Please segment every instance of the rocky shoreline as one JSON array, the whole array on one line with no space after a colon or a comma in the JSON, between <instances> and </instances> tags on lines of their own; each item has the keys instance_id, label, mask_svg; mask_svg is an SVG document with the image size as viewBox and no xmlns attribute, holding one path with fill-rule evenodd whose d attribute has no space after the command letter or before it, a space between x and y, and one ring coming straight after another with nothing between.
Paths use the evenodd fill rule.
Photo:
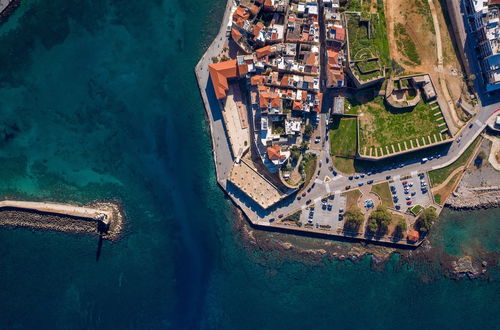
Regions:
<instances>
[{"instance_id":1,"label":"rocky shoreline","mask_svg":"<svg viewBox=\"0 0 500 330\"><path fill-rule=\"evenodd\" d=\"M291 234L271 232L252 228L249 222L241 211L235 207L234 212L236 221L234 227L236 234L242 237L241 242L245 248L255 251L267 251L273 254L278 254L282 257L307 264L319 265L325 260L332 260L358 262L367 256L371 256L372 268L376 270L383 270L386 264L394 254L398 254L400 258L399 265L418 265L432 271L427 271L426 276L422 275L421 280L425 282L444 275L449 278L458 280L464 278L474 279L478 278L489 279L488 266L498 264L498 255L487 251L479 251L478 255L459 258L450 256L432 246L427 238L418 249L402 249L381 245L369 244L361 242L341 242L330 240L301 237ZM434 272L433 276L428 275Z\"/></svg>"},{"instance_id":2,"label":"rocky shoreline","mask_svg":"<svg viewBox=\"0 0 500 330\"><path fill-rule=\"evenodd\" d=\"M478 192L470 190L466 188L459 187L456 193L453 193L447 200L445 205L450 208L456 210L466 210L483 209L496 208L500 207L500 190L491 191L483 192Z\"/></svg>"},{"instance_id":3,"label":"rocky shoreline","mask_svg":"<svg viewBox=\"0 0 500 330\"><path fill-rule=\"evenodd\" d=\"M49 230L79 234L90 234L98 236L111 241L117 241L121 237L124 227L124 214L120 204L113 201L97 201L86 205L87 206L114 213L113 214L113 219L107 231L103 231L98 222L83 218L54 214L50 214L34 211L11 209L0 210L0 226L4 226L16 228L20 227L31 228L41 230Z\"/></svg>"}]
</instances>

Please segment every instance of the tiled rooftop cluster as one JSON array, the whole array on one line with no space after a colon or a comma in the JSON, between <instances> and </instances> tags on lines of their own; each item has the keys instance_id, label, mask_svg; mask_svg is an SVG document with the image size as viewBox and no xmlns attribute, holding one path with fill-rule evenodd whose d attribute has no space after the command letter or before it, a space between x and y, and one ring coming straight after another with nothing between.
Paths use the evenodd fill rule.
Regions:
<instances>
[{"instance_id":1,"label":"tiled rooftop cluster","mask_svg":"<svg viewBox=\"0 0 500 330\"><path fill-rule=\"evenodd\" d=\"M282 157L282 153L286 155L290 146L302 141L296 137L301 136L307 114L319 113L321 109L322 96L320 92L321 60L320 23L325 24L326 36L324 53L326 57L325 70L326 88L340 88L346 86L344 71L345 58L344 51L346 38L345 21L339 11L339 0L324 0L323 20L319 18L320 10L317 0L240 0L234 7L228 29L228 34L243 55L239 55L235 60L219 63L211 64L209 69L217 98L223 100L228 90L228 79L242 78L247 79L255 127L260 129L261 142L267 151L260 154L277 166L286 161L287 157ZM281 129L274 129L277 124Z\"/></svg>"},{"instance_id":2,"label":"tiled rooftop cluster","mask_svg":"<svg viewBox=\"0 0 500 330\"><path fill-rule=\"evenodd\" d=\"M324 19L326 31L326 38L325 42L327 50L327 81L326 83L328 88L340 88L345 86L344 64L345 62L344 49L346 38L346 31L343 17L339 12L339 0L324 0Z\"/></svg>"},{"instance_id":3,"label":"tiled rooftop cluster","mask_svg":"<svg viewBox=\"0 0 500 330\"><path fill-rule=\"evenodd\" d=\"M500 27L499 23L500 19L500 1L496 0L466 0L466 6L469 16L469 20L472 31L478 40L479 47L480 61L486 83L486 90L489 92L500 90Z\"/></svg>"}]
</instances>

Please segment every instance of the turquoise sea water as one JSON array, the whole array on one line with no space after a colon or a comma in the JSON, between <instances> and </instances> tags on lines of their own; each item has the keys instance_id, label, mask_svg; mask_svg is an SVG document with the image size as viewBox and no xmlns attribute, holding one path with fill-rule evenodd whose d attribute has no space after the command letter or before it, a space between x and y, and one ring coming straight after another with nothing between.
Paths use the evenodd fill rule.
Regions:
<instances>
[{"instance_id":1,"label":"turquoise sea water","mask_svg":"<svg viewBox=\"0 0 500 330\"><path fill-rule=\"evenodd\" d=\"M243 248L233 227L234 219L230 203L216 185L208 132L204 120L204 112L193 74L193 67L216 32L225 4L223 0L152 0L148 1L88 0L24 0L20 8L0 30L0 196L84 203L98 199L116 199L122 203L128 219L125 237L117 243L104 242L100 259L96 254L98 242L94 237L19 229L0 229L0 327L21 329L56 328L175 328L342 328L496 328L498 323L498 283L483 281L452 281L439 276L427 283L420 280L425 272L437 272L433 265L400 267L396 255L381 272L371 270L369 257L359 264L326 261L320 266L309 266L266 251L257 252ZM483 248L498 252L498 209L480 212L447 213L436 231L444 234L434 240L450 254L460 256L486 236Z\"/></svg>"}]
</instances>

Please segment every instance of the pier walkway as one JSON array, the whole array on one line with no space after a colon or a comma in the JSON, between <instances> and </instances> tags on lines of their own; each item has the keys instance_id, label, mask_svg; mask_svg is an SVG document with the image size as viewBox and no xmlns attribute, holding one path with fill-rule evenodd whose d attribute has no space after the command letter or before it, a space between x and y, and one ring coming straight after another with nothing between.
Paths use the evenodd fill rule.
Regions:
<instances>
[{"instance_id":1,"label":"pier walkway","mask_svg":"<svg viewBox=\"0 0 500 330\"><path fill-rule=\"evenodd\" d=\"M0 201L0 209L11 208L19 209L29 211L34 211L38 212L83 218L96 221L101 221L104 225L109 225L112 219L112 213L107 211L87 207L83 207L67 204L61 204L41 202L13 201L8 200L4 201Z\"/></svg>"}]
</instances>

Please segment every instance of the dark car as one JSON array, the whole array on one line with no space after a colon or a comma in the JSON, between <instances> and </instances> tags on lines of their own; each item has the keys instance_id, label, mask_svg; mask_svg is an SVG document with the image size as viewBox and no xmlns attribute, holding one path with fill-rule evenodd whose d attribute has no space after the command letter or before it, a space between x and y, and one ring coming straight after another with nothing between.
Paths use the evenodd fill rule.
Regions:
<instances>
[{"instance_id":1,"label":"dark car","mask_svg":"<svg viewBox=\"0 0 500 330\"><path fill-rule=\"evenodd\" d=\"M351 187L352 186L349 185L345 186L345 190L349 190Z\"/></svg>"},{"instance_id":2,"label":"dark car","mask_svg":"<svg viewBox=\"0 0 500 330\"><path fill-rule=\"evenodd\" d=\"M326 159L326 163L330 163L328 162L330 161L328 157Z\"/></svg>"},{"instance_id":3,"label":"dark car","mask_svg":"<svg viewBox=\"0 0 500 330\"><path fill-rule=\"evenodd\" d=\"M375 181L373 180L369 180L368 179L367 184L371 184Z\"/></svg>"},{"instance_id":4,"label":"dark car","mask_svg":"<svg viewBox=\"0 0 500 330\"><path fill-rule=\"evenodd\" d=\"M396 205L395 207L397 211L398 210L401 208L400 205Z\"/></svg>"},{"instance_id":5,"label":"dark car","mask_svg":"<svg viewBox=\"0 0 500 330\"><path fill-rule=\"evenodd\" d=\"M280 218L281 218L285 215L281 214L277 217Z\"/></svg>"},{"instance_id":6,"label":"dark car","mask_svg":"<svg viewBox=\"0 0 500 330\"><path fill-rule=\"evenodd\" d=\"M307 189L307 192L310 192L312 188L311 187Z\"/></svg>"},{"instance_id":7,"label":"dark car","mask_svg":"<svg viewBox=\"0 0 500 330\"><path fill-rule=\"evenodd\" d=\"M386 181L387 180L391 179L391 175L387 175L386 177Z\"/></svg>"},{"instance_id":8,"label":"dark car","mask_svg":"<svg viewBox=\"0 0 500 330\"><path fill-rule=\"evenodd\" d=\"M306 201L306 204L309 204L313 201L310 199Z\"/></svg>"},{"instance_id":9,"label":"dark car","mask_svg":"<svg viewBox=\"0 0 500 330\"><path fill-rule=\"evenodd\" d=\"M327 209L328 211L332 211L332 205L330 204L328 204Z\"/></svg>"},{"instance_id":10,"label":"dark car","mask_svg":"<svg viewBox=\"0 0 500 330\"><path fill-rule=\"evenodd\" d=\"M311 187L311 189L315 187L315 183L313 183Z\"/></svg>"},{"instance_id":11,"label":"dark car","mask_svg":"<svg viewBox=\"0 0 500 330\"><path fill-rule=\"evenodd\" d=\"M348 178L349 180L353 180L353 176L349 176Z\"/></svg>"},{"instance_id":12,"label":"dark car","mask_svg":"<svg viewBox=\"0 0 500 330\"><path fill-rule=\"evenodd\" d=\"M303 194L302 192L302 197L305 197L306 195L305 191Z\"/></svg>"},{"instance_id":13,"label":"dark car","mask_svg":"<svg viewBox=\"0 0 500 330\"><path fill-rule=\"evenodd\" d=\"M365 183L362 182L358 183L358 186L363 186L364 184Z\"/></svg>"},{"instance_id":14,"label":"dark car","mask_svg":"<svg viewBox=\"0 0 500 330\"><path fill-rule=\"evenodd\" d=\"M271 223L275 221L275 218L270 218L269 221Z\"/></svg>"},{"instance_id":15,"label":"dark car","mask_svg":"<svg viewBox=\"0 0 500 330\"><path fill-rule=\"evenodd\" d=\"M334 176L337 176L338 173L334 170L332 172Z\"/></svg>"}]
</instances>

